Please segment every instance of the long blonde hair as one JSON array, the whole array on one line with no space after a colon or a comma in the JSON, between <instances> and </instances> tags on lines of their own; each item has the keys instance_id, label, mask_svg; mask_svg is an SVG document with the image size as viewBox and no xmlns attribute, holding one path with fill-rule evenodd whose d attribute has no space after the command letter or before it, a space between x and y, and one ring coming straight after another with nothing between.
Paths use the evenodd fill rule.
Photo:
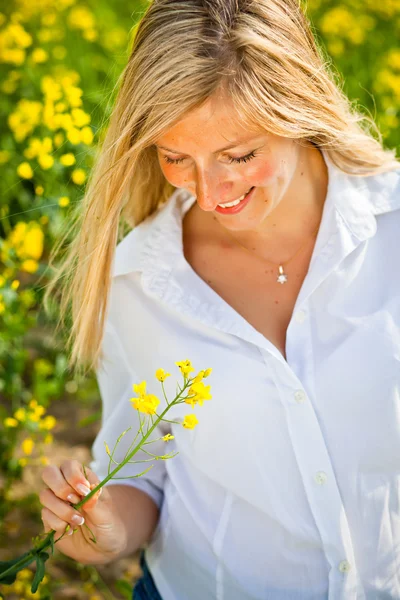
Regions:
<instances>
[{"instance_id":1,"label":"long blonde hair","mask_svg":"<svg viewBox=\"0 0 400 600\"><path fill-rule=\"evenodd\" d=\"M348 174L368 176L400 168L395 151L384 149L381 134L372 118L358 112L344 93L337 73L316 43L306 13L296 0L153 0L139 23L128 62L118 82L118 94L105 138L99 149L82 202L73 215L68 228L51 253L49 265L54 270L44 297L46 310L50 311L50 296L54 291L61 296L59 319L56 331L68 321L69 335L67 342L70 349L69 365L78 371L96 369L102 356L101 344L107 310L112 266L116 245L121 238L121 226L136 227L169 198L174 189L166 180L161 170L154 145L155 141L188 112L223 89L231 99L242 124L280 136L308 142L325 149L334 165ZM57 254L72 233L65 257L54 264Z\"/></svg>"}]
</instances>

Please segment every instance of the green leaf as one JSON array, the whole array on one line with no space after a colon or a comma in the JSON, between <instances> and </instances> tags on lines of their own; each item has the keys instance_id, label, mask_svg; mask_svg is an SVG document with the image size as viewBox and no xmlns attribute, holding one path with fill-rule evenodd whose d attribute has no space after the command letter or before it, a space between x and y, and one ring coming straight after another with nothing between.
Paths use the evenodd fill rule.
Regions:
<instances>
[{"instance_id":1,"label":"green leaf","mask_svg":"<svg viewBox=\"0 0 400 600\"><path fill-rule=\"evenodd\" d=\"M32 582L31 591L34 594L37 590L39 585L43 579L45 575L45 562L49 559L49 554L45 552L40 552L36 557L36 564L37 566L34 578Z\"/></svg>"},{"instance_id":2,"label":"green leaf","mask_svg":"<svg viewBox=\"0 0 400 600\"><path fill-rule=\"evenodd\" d=\"M127 600L131 600L132 596L132 584L128 583L126 580L120 579L115 582L115 588L116 586L118 592L125 598L127 598Z\"/></svg>"},{"instance_id":3,"label":"green leaf","mask_svg":"<svg viewBox=\"0 0 400 600\"><path fill-rule=\"evenodd\" d=\"M10 585L14 583L16 579L17 573L28 566L35 558L31 555L27 556L28 553L18 557L18 558L7 561L0 561L0 581L5 584ZM15 565L22 560L25 555L26 558L15 570L10 572L4 577L2 577L2 573L4 573L14 565Z\"/></svg>"}]
</instances>

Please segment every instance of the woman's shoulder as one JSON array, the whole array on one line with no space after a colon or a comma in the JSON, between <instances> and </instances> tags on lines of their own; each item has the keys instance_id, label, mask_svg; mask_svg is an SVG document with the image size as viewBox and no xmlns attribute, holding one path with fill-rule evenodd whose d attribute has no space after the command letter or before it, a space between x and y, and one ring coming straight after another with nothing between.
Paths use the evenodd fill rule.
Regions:
<instances>
[{"instance_id":1,"label":"woman's shoulder","mask_svg":"<svg viewBox=\"0 0 400 600\"><path fill-rule=\"evenodd\" d=\"M112 271L112 276L114 277L141 270L142 266L142 254L149 240L154 239L156 232L166 219L176 210L178 201L184 199L181 189L176 189L170 197L142 222L131 230L116 246Z\"/></svg>"}]
</instances>

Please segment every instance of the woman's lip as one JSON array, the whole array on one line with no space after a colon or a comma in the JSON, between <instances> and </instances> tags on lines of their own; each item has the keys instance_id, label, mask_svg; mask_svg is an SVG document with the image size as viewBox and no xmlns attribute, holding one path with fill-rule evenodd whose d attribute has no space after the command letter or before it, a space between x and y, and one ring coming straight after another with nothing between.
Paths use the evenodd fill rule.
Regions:
<instances>
[{"instance_id":1,"label":"woman's lip","mask_svg":"<svg viewBox=\"0 0 400 600\"><path fill-rule=\"evenodd\" d=\"M250 191L244 199L240 202L236 206L228 208L223 208L219 206L215 207L215 211L221 214L235 214L239 212L241 212L251 199L253 195L253 193L256 188L252 187Z\"/></svg>"}]
</instances>

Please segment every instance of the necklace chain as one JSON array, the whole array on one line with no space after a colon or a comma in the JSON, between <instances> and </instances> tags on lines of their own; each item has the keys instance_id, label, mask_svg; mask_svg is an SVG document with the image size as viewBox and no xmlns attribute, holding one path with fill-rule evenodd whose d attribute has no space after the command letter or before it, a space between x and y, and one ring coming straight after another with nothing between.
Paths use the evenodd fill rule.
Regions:
<instances>
[{"instance_id":1,"label":"necklace chain","mask_svg":"<svg viewBox=\"0 0 400 600\"><path fill-rule=\"evenodd\" d=\"M277 282L282 284L287 282L287 275L283 269L283 263L275 263L264 258L250 250L238 242L234 236L226 229L225 230L236 243L243 249L263 260L275 265L278 266L278 273ZM285 265L286 265L293 260L309 241L308 239L296 252L289 260L285 261ZM313 236L318 232L319 226L310 234Z\"/></svg>"}]
</instances>

